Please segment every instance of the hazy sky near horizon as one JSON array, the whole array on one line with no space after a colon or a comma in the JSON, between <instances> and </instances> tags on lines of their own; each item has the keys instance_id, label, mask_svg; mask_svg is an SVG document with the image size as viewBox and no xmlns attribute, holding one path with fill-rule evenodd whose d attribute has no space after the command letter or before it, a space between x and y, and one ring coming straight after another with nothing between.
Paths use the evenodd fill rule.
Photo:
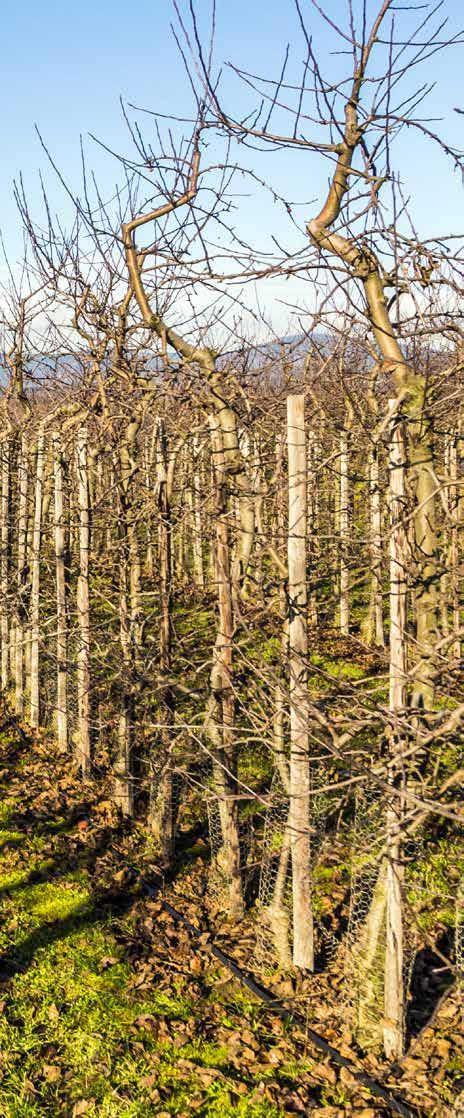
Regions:
<instances>
[{"instance_id":1,"label":"hazy sky near horizon","mask_svg":"<svg viewBox=\"0 0 464 1118\"><path fill-rule=\"evenodd\" d=\"M1 109L2 131L2 160L0 226L12 266L21 256L20 224L12 192L12 181L22 173L28 197L40 218L38 171L44 170L52 205L66 225L69 205L49 168L34 129L36 123L69 186L79 192L81 178L80 135L84 136L89 167L95 167L102 193L109 196L118 176L118 168L86 137L93 132L114 150L129 152L130 143L120 109L119 98L161 113L187 115L193 110L187 81L170 27L175 15L171 0L141 0L131 7L119 0L81 0L76 5L49 0L3 0ZM293 0L217 0L216 60L231 61L246 70L274 78L280 70L286 43L291 41L295 72L301 72L303 52ZM461 232L464 193L461 174L434 148L409 129L398 141L405 191L414 197L414 213L420 233L425 236ZM425 81L436 83L423 114L436 119L429 127L441 131L451 143L464 149L464 118L452 109L464 106L464 44L433 57L413 76L415 85ZM308 202L308 213L303 206L300 219L311 216L310 200L322 195L327 177L327 164L315 155L302 153L270 163L271 155L256 156L260 173L275 175L278 188L293 201ZM285 217L268 196L264 202L251 194L244 202L235 224L248 235L268 237L270 222L277 237L287 236ZM303 0L303 10L325 73L339 75L345 59L329 54L335 47L334 33L322 21L309 0ZM449 17L447 37L464 26L461 0L444 0L440 15ZM239 89L226 72L225 89L240 110L257 102L246 88ZM346 0L328 0L327 10L334 22L346 27ZM208 23L210 0L195 0L200 22ZM394 14L397 27L409 16L398 11ZM146 135L153 136L150 118L145 118ZM369 0L368 9L372 12L378 5ZM186 0L180 0L181 10L186 11Z\"/></svg>"}]
</instances>

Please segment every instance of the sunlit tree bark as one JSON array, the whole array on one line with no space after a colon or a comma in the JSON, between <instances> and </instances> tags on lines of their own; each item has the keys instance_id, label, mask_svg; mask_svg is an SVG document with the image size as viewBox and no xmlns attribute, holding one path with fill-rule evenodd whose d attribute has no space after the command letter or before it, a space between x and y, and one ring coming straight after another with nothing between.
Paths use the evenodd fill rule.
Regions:
<instances>
[{"instance_id":1,"label":"sunlit tree bark","mask_svg":"<svg viewBox=\"0 0 464 1118\"><path fill-rule=\"evenodd\" d=\"M306 561L307 500L306 439L304 407L306 399L301 395L287 397L287 414L288 480L289 488L288 554L289 642L290 712L290 803L288 824L291 846L293 913L293 961L296 966L312 970L314 966L314 952L310 868L310 770L309 747L307 604Z\"/></svg>"}]
</instances>

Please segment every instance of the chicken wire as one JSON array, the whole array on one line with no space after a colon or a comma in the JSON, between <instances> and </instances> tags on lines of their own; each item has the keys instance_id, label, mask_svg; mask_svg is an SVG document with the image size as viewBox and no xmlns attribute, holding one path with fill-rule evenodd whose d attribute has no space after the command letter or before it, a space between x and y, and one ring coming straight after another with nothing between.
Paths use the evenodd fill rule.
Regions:
<instances>
[{"instance_id":1,"label":"chicken wire","mask_svg":"<svg viewBox=\"0 0 464 1118\"><path fill-rule=\"evenodd\" d=\"M265 815L258 896L259 918L257 932L256 959L259 964L291 965L290 950L292 943L291 921L292 905L292 873L290 835L288 829L289 795L283 784L281 770L276 767L272 778L269 803ZM312 875L322 852L326 828L326 820L330 802L330 793L321 790L326 785L326 764L322 761L312 761L310 768L310 812L308 816L308 826L310 830L310 870ZM324 923L318 902L318 888L312 884L312 908L316 942L316 947L323 950L328 963L332 962L338 949L338 939Z\"/></svg>"},{"instance_id":2,"label":"chicken wire","mask_svg":"<svg viewBox=\"0 0 464 1118\"><path fill-rule=\"evenodd\" d=\"M227 860L221 856L224 844L220 808L220 798L214 787L214 766L209 759L202 764L195 784L201 783L203 789L206 808L211 859L207 884L206 895L213 904L226 907L230 882ZM246 893L252 876L252 869L248 865L250 853L253 849L254 839L252 823L248 817L238 813L238 834L243 893Z\"/></svg>"},{"instance_id":3,"label":"chicken wire","mask_svg":"<svg viewBox=\"0 0 464 1118\"><path fill-rule=\"evenodd\" d=\"M280 771L276 766L272 778L269 798L270 802L265 814L258 894L259 919L257 925L257 936L255 952L257 963L269 965L271 961L276 965L285 960L288 953L290 938L291 884L291 864L287 826L289 808L288 793L284 788Z\"/></svg>"},{"instance_id":4,"label":"chicken wire","mask_svg":"<svg viewBox=\"0 0 464 1118\"><path fill-rule=\"evenodd\" d=\"M344 943L344 1001L355 1032L365 1047L378 1045L384 1016L384 981L386 942L386 822L384 794L373 784L367 784L356 792L351 861L351 884L348 928ZM422 857L422 840L420 834L405 840L402 849L402 862L405 875L403 886L403 985L405 1009L410 985L419 932L412 915L411 896L416 897L424 888L421 876ZM404 1037L406 1032L406 1012L404 1012L403 1023Z\"/></svg>"},{"instance_id":5,"label":"chicken wire","mask_svg":"<svg viewBox=\"0 0 464 1118\"><path fill-rule=\"evenodd\" d=\"M147 765L148 775L148 816L152 817L157 815L160 805L160 794L168 783L170 791L172 814L175 822L178 817L179 809L181 805L186 782L184 776L176 768L176 763L172 753L166 760L162 750L155 750L152 747ZM166 775L171 777L166 783Z\"/></svg>"}]
</instances>

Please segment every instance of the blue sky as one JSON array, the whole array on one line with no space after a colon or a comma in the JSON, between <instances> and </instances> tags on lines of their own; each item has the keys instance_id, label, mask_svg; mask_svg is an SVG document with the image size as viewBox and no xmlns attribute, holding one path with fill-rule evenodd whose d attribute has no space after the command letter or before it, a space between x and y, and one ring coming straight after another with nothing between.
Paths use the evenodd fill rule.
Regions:
<instances>
[{"instance_id":1,"label":"blue sky","mask_svg":"<svg viewBox=\"0 0 464 1118\"><path fill-rule=\"evenodd\" d=\"M188 113L191 105L186 79L169 26L174 16L171 0L140 0L131 8L120 0L82 0L74 4L40 0L24 0L19 4L4 0L2 26L2 81L1 85L2 161L0 225L12 263L20 254L19 222L12 196L12 179L22 171L32 205L37 195L38 171L47 164L33 129L36 122L68 183L78 188L80 173L79 135L94 132L111 147L127 152L129 144L119 107L119 97L164 113ZM246 69L272 77L280 68L286 41L294 40L294 66L298 68L304 52L296 34L297 20L292 0L218 0L216 59L231 60ZM406 190L415 197L414 213L422 235L462 231L463 188L461 178L438 152L409 131L399 142ZM451 142L464 148L464 117L453 113L453 106L464 106L464 44L431 59L418 79L438 82L428 102L427 115L444 117L443 129ZM274 177L283 193L295 200L308 201L323 193L328 167L316 156L298 153L298 157L271 159L270 154L258 157L259 170ZM286 233L284 218L271 202L249 198L243 205L243 229L267 237L271 220L278 235ZM317 50L329 73L339 73L344 60L328 55L334 44L333 32L322 24L309 0L302 0ZM116 167L97 149L89 145L89 165L95 167L103 190L110 191L117 175ZM459 0L445 0L443 11L449 18L450 32L459 30L461 5ZM226 76L225 90L240 106L254 102ZM334 22L345 22L345 0L329 0L327 9ZM52 202L66 218L66 202L47 171ZM207 22L208 0L196 0L200 20Z\"/></svg>"}]
</instances>

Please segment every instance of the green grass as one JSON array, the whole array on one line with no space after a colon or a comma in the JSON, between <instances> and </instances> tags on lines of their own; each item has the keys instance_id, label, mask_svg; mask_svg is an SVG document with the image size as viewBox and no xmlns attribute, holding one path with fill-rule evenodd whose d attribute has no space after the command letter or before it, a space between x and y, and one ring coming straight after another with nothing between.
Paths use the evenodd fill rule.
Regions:
<instances>
[{"instance_id":1,"label":"green grass","mask_svg":"<svg viewBox=\"0 0 464 1118\"><path fill-rule=\"evenodd\" d=\"M427 932L433 932L438 923L454 929L456 917L456 891L459 881L464 879L464 853L462 839L453 837L448 837L438 841L434 849L425 849L422 855L417 860L409 875L410 881L408 891L409 902L417 911L418 926Z\"/></svg>"},{"instance_id":2,"label":"green grass","mask_svg":"<svg viewBox=\"0 0 464 1118\"><path fill-rule=\"evenodd\" d=\"M18 830L18 805L5 799L0 805L0 999L3 1003L0 1019L0 1113L3 1118L37 1118L84 1113L90 1118L143 1118L163 1112L179 1116L195 1114L220 1118L280 1118L282 1111L267 1101L255 1097L259 1083L239 1082L228 1071L229 1058L227 1048L207 1040L178 1035L174 1046L169 1033L159 1032L155 1022L191 1022L194 1009L186 994L152 988L140 995L132 985L133 972L115 937L115 917L97 908L85 870L66 869L49 855L52 826L43 820L34 833ZM228 1012L253 1015L253 1007L237 994L228 1005ZM117 926L129 928L131 917L127 913ZM57 821L58 841L63 839L63 820Z\"/></svg>"},{"instance_id":3,"label":"green grass","mask_svg":"<svg viewBox=\"0 0 464 1118\"><path fill-rule=\"evenodd\" d=\"M310 663L333 679L349 680L363 678L366 674L366 669L361 666L351 659L347 659L342 657L323 655L317 652L313 652L310 656Z\"/></svg>"}]
</instances>

